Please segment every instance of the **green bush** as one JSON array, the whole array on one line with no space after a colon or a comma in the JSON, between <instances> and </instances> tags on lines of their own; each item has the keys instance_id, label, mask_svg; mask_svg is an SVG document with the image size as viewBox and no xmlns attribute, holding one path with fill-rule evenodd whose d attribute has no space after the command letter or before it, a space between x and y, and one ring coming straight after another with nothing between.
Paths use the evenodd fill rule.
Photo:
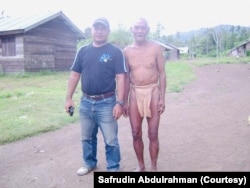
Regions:
<instances>
[{"instance_id":1,"label":"green bush","mask_svg":"<svg viewBox=\"0 0 250 188\"><path fill-rule=\"evenodd\" d=\"M246 52L246 56L249 57L250 57L250 50L247 50Z\"/></svg>"}]
</instances>

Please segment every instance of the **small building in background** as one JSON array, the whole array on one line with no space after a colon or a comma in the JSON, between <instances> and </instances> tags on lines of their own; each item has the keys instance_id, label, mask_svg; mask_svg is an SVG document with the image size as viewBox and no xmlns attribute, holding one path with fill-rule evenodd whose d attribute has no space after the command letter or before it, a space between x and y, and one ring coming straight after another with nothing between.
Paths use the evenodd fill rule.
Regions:
<instances>
[{"instance_id":1,"label":"small building in background","mask_svg":"<svg viewBox=\"0 0 250 188\"><path fill-rule=\"evenodd\" d=\"M180 49L180 54L189 54L189 47L178 47L179 51Z\"/></svg>"},{"instance_id":2,"label":"small building in background","mask_svg":"<svg viewBox=\"0 0 250 188\"><path fill-rule=\"evenodd\" d=\"M166 53L165 54L166 60L175 61L173 60L178 60L180 57L180 50L178 48L173 45L166 43L164 43L156 41L158 43L164 48Z\"/></svg>"},{"instance_id":3,"label":"small building in background","mask_svg":"<svg viewBox=\"0 0 250 188\"><path fill-rule=\"evenodd\" d=\"M229 56L232 56L237 58L239 57L243 57L247 56L247 52L250 53L250 40L246 40L248 41L244 42L230 50L228 53Z\"/></svg>"},{"instance_id":4,"label":"small building in background","mask_svg":"<svg viewBox=\"0 0 250 188\"><path fill-rule=\"evenodd\" d=\"M35 72L44 70L57 71L62 71L69 70L70 66L71 66L76 54L78 41L86 38L85 34L61 11L55 12L47 12L44 14L40 14L15 18L7 17L0 19L0 63L1 71L5 73L12 73Z\"/></svg>"}]
</instances>

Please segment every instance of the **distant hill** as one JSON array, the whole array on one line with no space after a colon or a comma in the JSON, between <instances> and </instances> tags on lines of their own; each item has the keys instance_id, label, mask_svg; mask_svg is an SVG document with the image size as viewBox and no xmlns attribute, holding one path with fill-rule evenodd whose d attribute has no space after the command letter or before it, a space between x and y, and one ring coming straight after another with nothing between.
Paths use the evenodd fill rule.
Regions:
<instances>
[{"instance_id":1,"label":"distant hill","mask_svg":"<svg viewBox=\"0 0 250 188\"><path fill-rule=\"evenodd\" d=\"M200 28L200 29L188 31L189 32L179 32L179 40L183 41L187 41L187 40L191 39L191 37L198 35L204 35L208 28ZM220 28L228 32L230 32L230 29L231 31L232 27L234 27L234 31L237 32L241 32L241 30L246 29L250 29L250 27L243 26L227 25L218 25L214 27L212 27L216 29L216 30ZM176 38L176 34L172 34L174 35L168 35L170 36L174 36L174 38Z\"/></svg>"}]
</instances>

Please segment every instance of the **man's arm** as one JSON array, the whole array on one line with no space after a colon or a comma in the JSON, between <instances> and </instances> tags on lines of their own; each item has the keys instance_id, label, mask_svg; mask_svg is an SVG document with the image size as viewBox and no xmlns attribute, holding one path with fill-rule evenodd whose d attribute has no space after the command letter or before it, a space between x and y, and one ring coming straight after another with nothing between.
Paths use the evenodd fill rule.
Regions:
<instances>
[{"instance_id":1,"label":"man's arm","mask_svg":"<svg viewBox=\"0 0 250 188\"><path fill-rule=\"evenodd\" d=\"M113 111L113 115L115 119L119 119L122 114L123 114L123 110L125 91L125 75L123 72L122 74L118 74L116 75L117 95L116 97L117 103L114 108Z\"/></svg>"},{"instance_id":2,"label":"man's arm","mask_svg":"<svg viewBox=\"0 0 250 188\"><path fill-rule=\"evenodd\" d=\"M73 71L70 74L69 81L68 79L67 91L66 96L65 111L68 112L69 107L72 106L74 107L74 104L72 98L80 78L81 74Z\"/></svg>"},{"instance_id":3,"label":"man's arm","mask_svg":"<svg viewBox=\"0 0 250 188\"><path fill-rule=\"evenodd\" d=\"M129 104L127 103L129 103L128 99L129 101L130 85L130 71L128 59L126 57L126 52L124 52L125 56L125 61L127 72L125 75L125 89L124 102L125 102L123 115L125 116L123 117L127 117L129 114L129 109L128 111Z\"/></svg>"},{"instance_id":4,"label":"man's arm","mask_svg":"<svg viewBox=\"0 0 250 188\"><path fill-rule=\"evenodd\" d=\"M124 73L122 74L118 74L116 75L117 89L117 100L120 101L124 101L125 91L125 75Z\"/></svg>"},{"instance_id":5,"label":"man's arm","mask_svg":"<svg viewBox=\"0 0 250 188\"><path fill-rule=\"evenodd\" d=\"M160 97L159 105L158 109L159 113L163 113L163 112L165 109L165 94L167 85L166 76L165 65L165 61L166 61L164 56L163 53L163 49L160 47L158 54L157 60L159 75L159 81Z\"/></svg>"}]
</instances>

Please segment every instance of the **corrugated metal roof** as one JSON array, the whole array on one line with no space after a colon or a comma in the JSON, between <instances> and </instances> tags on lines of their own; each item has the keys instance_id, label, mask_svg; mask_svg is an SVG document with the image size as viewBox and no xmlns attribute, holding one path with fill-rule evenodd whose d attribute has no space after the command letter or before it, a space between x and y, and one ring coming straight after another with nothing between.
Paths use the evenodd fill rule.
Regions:
<instances>
[{"instance_id":1,"label":"corrugated metal roof","mask_svg":"<svg viewBox=\"0 0 250 188\"><path fill-rule=\"evenodd\" d=\"M164 48L166 49L164 50L172 50L174 49L170 46L166 44L160 42L156 42L158 43Z\"/></svg>"},{"instance_id":2,"label":"corrugated metal roof","mask_svg":"<svg viewBox=\"0 0 250 188\"><path fill-rule=\"evenodd\" d=\"M167 50L174 50L172 49L180 50L178 48L172 45L167 43L163 43L159 41L155 40L152 40L155 42L159 44Z\"/></svg>"},{"instance_id":3,"label":"corrugated metal roof","mask_svg":"<svg viewBox=\"0 0 250 188\"><path fill-rule=\"evenodd\" d=\"M189 47L178 47L178 48L180 51L180 53L185 54L189 53Z\"/></svg>"},{"instance_id":4,"label":"corrugated metal roof","mask_svg":"<svg viewBox=\"0 0 250 188\"><path fill-rule=\"evenodd\" d=\"M238 45L231 49L228 53L230 53L238 48L247 44L250 43L250 39L248 40L247 40L244 42Z\"/></svg>"},{"instance_id":5,"label":"corrugated metal roof","mask_svg":"<svg viewBox=\"0 0 250 188\"><path fill-rule=\"evenodd\" d=\"M13 34L24 33L43 24L52 20L58 17L62 19L62 20L76 35L78 39L86 38L85 34L68 18L64 15L62 11L58 11L56 12L48 12L40 14L33 15L29 15L17 17L16 18L8 17L0 19L0 35L6 35Z\"/></svg>"}]
</instances>

